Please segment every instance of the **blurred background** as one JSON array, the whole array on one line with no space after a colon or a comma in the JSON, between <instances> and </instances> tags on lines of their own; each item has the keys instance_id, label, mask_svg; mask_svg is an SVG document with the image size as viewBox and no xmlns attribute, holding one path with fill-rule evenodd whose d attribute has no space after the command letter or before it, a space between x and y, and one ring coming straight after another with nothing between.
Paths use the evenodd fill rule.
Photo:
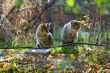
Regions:
<instances>
[{"instance_id":1,"label":"blurred background","mask_svg":"<svg viewBox=\"0 0 110 73\"><path fill-rule=\"evenodd\" d=\"M41 22L47 23L51 22L51 28L50 32L52 33L54 37L55 45L57 45L61 42L60 39L62 29L64 25L65 24L70 21L74 19L81 21L81 29L78 34L78 42L93 43L103 44L107 44L110 43L110 5L110 0L0 0L0 47L9 47L26 46L30 46L35 47L36 40L35 37L36 30L38 26Z\"/></svg>"}]
</instances>

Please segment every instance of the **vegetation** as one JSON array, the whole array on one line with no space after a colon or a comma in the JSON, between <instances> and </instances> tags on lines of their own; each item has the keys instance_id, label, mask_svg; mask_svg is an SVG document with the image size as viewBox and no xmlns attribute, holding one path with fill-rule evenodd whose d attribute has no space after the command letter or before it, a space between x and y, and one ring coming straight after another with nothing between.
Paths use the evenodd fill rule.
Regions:
<instances>
[{"instance_id":1,"label":"vegetation","mask_svg":"<svg viewBox=\"0 0 110 73\"><path fill-rule=\"evenodd\" d=\"M51 0L51 2L48 2L49 0L19 0L0 0L0 73L110 73L110 20L110 0ZM38 26L41 22L47 23L50 22L52 23L51 27L52 31L50 31L53 35L55 44L51 47L49 48L51 49L49 53L44 54L40 53L34 53L28 52L29 49L33 49L36 48L36 36L35 38L36 33L35 33ZM61 45L61 36L62 28L64 24L73 19L79 20L81 23L81 28L79 32L78 33L78 40L76 44L75 43L63 45ZM20 48L23 47L25 48Z\"/></svg>"}]
</instances>

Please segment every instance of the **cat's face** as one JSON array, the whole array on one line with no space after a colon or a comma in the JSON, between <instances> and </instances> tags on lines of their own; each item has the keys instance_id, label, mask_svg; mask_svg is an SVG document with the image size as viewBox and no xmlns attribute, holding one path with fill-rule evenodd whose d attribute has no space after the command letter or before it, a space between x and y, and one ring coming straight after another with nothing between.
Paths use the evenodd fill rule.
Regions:
<instances>
[{"instance_id":1,"label":"cat's face","mask_svg":"<svg viewBox=\"0 0 110 73\"><path fill-rule=\"evenodd\" d=\"M50 23L44 23L40 24L41 26L41 32L49 32L50 27Z\"/></svg>"},{"instance_id":2,"label":"cat's face","mask_svg":"<svg viewBox=\"0 0 110 73\"><path fill-rule=\"evenodd\" d=\"M73 21L72 19L71 24L72 29L77 30L79 30L81 26L80 25L80 21L74 20Z\"/></svg>"}]
</instances>

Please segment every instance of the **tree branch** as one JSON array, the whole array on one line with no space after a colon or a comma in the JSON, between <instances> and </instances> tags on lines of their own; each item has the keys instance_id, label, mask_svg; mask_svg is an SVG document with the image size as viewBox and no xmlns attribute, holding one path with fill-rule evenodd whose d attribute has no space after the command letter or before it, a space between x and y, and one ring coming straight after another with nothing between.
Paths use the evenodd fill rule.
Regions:
<instances>
[{"instance_id":1,"label":"tree branch","mask_svg":"<svg viewBox=\"0 0 110 73\"><path fill-rule=\"evenodd\" d=\"M42 11L37 15L39 16L36 15L31 19L28 21L29 23L33 20L37 18L38 19L40 20L40 16L44 13L44 11L52 6L52 4L54 4L56 0L52 0L52 2L50 3L45 4L43 8L42 7Z\"/></svg>"},{"instance_id":2,"label":"tree branch","mask_svg":"<svg viewBox=\"0 0 110 73\"><path fill-rule=\"evenodd\" d=\"M13 6L9 13L6 15L6 19L10 14L16 7L17 6Z\"/></svg>"},{"instance_id":3,"label":"tree branch","mask_svg":"<svg viewBox=\"0 0 110 73\"><path fill-rule=\"evenodd\" d=\"M72 46L77 45L86 45L95 46L99 46L106 47L108 45L104 44L100 44L88 43L70 43L68 44L56 45L55 45L51 47L47 46L49 47L42 47L45 48L53 48L60 47L74 45ZM32 49L41 49L43 48L29 46L22 47L18 46L19 47L0 47L0 49L16 49L20 48L27 49L27 48Z\"/></svg>"}]
</instances>

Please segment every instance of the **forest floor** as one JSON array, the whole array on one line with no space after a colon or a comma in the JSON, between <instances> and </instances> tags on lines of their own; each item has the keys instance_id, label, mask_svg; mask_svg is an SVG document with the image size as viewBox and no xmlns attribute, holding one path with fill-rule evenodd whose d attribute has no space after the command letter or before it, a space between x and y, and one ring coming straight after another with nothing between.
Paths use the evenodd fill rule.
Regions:
<instances>
[{"instance_id":1,"label":"forest floor","mask_svg":"<svg viewBox=\"0 0 110 73\"><path fill-rule=\"evenodd\" d=\"M110 50L85 50L81 51L80 49L80 53L77 54L79 55L75 55L71 53L72 54L67 54L56 52L58 53L41 54L33 53L35 54L30 53L26 53L25 51L17 51L13 49L8 49L10 50L0 50L0 73L6 73L4 72L9 73L85 73L83 72L90 73L110 73Z\"/></svg>"}]
</instances>

